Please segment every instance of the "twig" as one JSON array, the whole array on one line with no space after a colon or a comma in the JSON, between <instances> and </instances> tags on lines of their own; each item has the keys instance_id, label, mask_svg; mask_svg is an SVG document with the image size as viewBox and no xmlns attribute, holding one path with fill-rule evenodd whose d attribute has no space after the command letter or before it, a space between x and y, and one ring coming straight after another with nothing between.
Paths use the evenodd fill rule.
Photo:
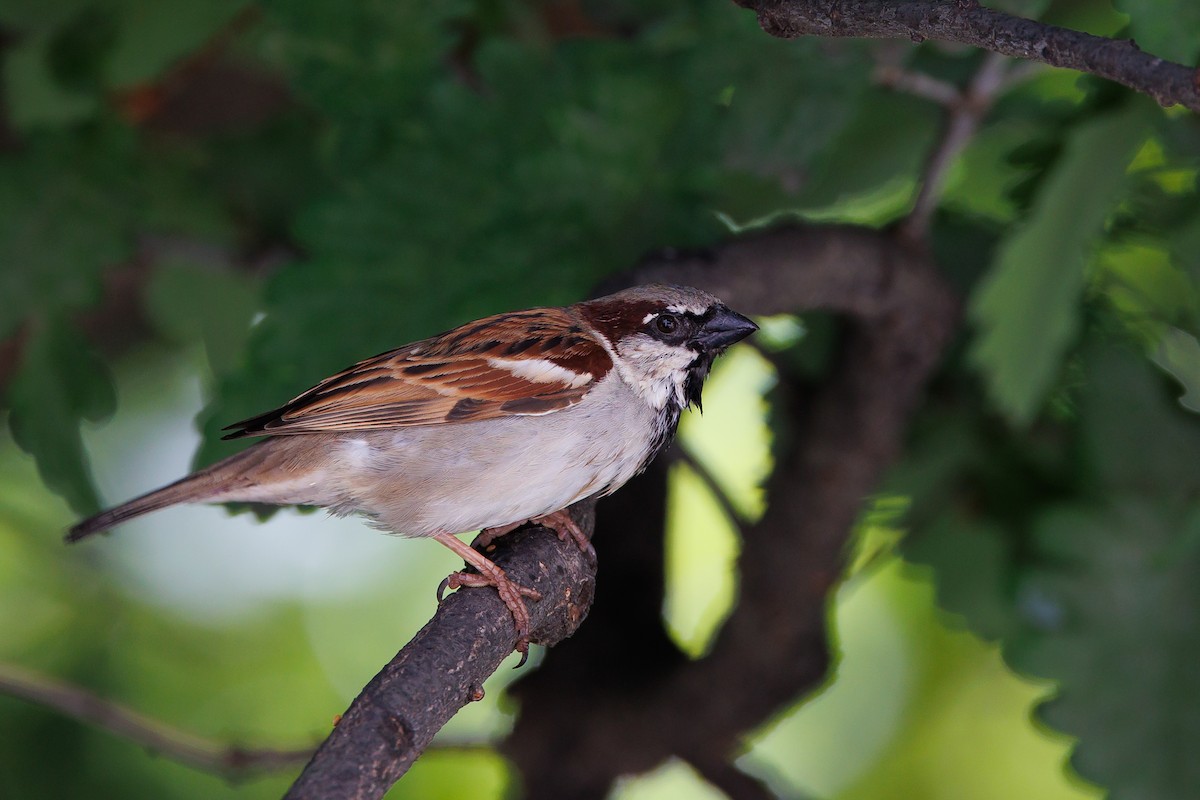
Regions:
<instances>
[{"instance_id":1,"label":"twig","mask_svg":"<svg viewBox=\"0 0 1200 800\"><path fill-rule=\"evenodd\" d=\"M1001 95L1023 83L1040 75L1046 71L1046 65L1042 63L1033 61L1021 61L1013 64L1008 70L996 94Z\"/></svg>"},{"instance_id":2,"label":"twig","mask_svg":"<svg viewBox=\"0 0 1200 800\"><path fill-rule=\"evenodd\" d=\"M911 72L899 66L887 64L877 67L873 75L874 82L879 85L929 100L943 106L951 107L960 102L962 94L957 87L950 83L922 73Z\"/></svg>"},{"instance_id":3,"label":"twig","mask_svg":"<svg viewBox=\"0 0 1200 800\"><path fill-rule=\"evenodd\" d=\"M194 768L232 778L244 778L256 773L297 766L312 755L314 747L290 749L252 748L233 746L189 733L139 713L84 689L10 664L0 664L0 692L52 709L64 715L131 741L151 751Z\"/></svg>"},{"instance_id":4,"label":"twig","mask_svg":"<svg viewBox=\"0 0 1200 800\"><path fill-rule=\"evenodd\" d=\"M974 136L1004 83L1008 58L994 53L987 53L965 91L957 94L957 100L947 104L948 114L940 139L928 158L911 212L900 226L899 232L906 240L916 242L924 238L940 196L946 174L953 161Z\"/></svg>"},{"instance_id":5,"label":"twig","mask_svg":"<svg viewBox=\"0 0 1200 800\"><path fill-rule=\"evenodd\" d=\"M670 449L666 455L671 462L681 464L689 468L704 485L717 503L726 517L735 528L740 539L743 534L743 523L745 519L745 515L735 508L728 496L707 466L682 444L678 443Z\"/></svg>"},{"instance_id":6,"label":"twig","mask_svg":"<svg viewBox=\"0 0 1200 800\"><path fill-rule=\"evenodd\" d=\"M776 37L793 38L805 35L872 38L907 38L917 42L930 39L967 44L1008 56L1026 59L1097 75L1151 96L1163 106L1178 104L1200 112L1200 88L1195 67L1170 62L1140 50L1133 41L1108 39L1006 14L980 5L976 0L735 0L741 6L754 10L764 31Z\"/></svg>"}]
</instances>

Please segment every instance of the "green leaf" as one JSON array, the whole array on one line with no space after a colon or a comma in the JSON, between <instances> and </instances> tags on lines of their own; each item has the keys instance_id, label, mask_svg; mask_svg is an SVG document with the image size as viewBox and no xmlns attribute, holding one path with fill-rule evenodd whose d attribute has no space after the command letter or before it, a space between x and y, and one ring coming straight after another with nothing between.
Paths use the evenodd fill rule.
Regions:
<instances>
[{"instance_id":1,"label":"green leaf","mask_svg":"<svg viewBox=\"0 0 1200 800\"><path fill-rule=\"evenodd\" d=\"M393 86L368 82L354 87L367 107L387 110L390 118L352 116L339 104L328 109L341 141L356 141L385 123L395 138L377 142L370 162L339 156L330 162L338 190L309 206L292 228L308 259L275 272L264 290L264 317L251 336L246 364L221 380L217 399L206 415L210 443L220 426L279 404L327 375L361 358L485 314L532 305L566 303L586 295L606 273L631 266L652 247L704 245L722 232L711 210L723 187L722 147L735 148L735 116L714 102L722 83L693 63L706 56L702 41L676 37L664 42L648 34L646 40L568 42L550 52L499 37L478 44L473 62L487 92L481 95L444 71L439 58L400 108L387 105ZM296 53L298 91L316 97L367 66L358 59L332 58L337 49ZM797 119L786 114L755 130L755 142L793 141ZM281 18L298 27L294 44L307 39L310 20L292 20L281 11ZM442 40L428 31L407 31L400 25L397 36L418 36L418 43ZM226 451L224 445L209 443L199 458L204 462ZM762 89L752 86L742 97L757 108ZM805 50L809 81L821 63ZM744 153L732 173L756 169ZM771 146L771 159L783 158L790 146ZM697 76L695 84L679 80L685 67ZM831 101L818 92L818 107Z\"/></svg>"},{"instance_id":2,"label":"green leaf","mask_svg":"<svg viewBox=\"0 0 1200 800\"><path fill-rule=\"evenodd\" d=\"M1184 412L1171 398L1166 380L1134 348L1101 347L1093 346L1083 352L1084 373L1089 389L1079 402L1079 417L1082 424L1081 451L1093 476L1101 485L1092 491L1108 492L1134 489L1149 496L1186 497L1200 490L1200 480L1196 468L1200 461L1200 427L1194 417Z\"/></svg>"},{"instance_id":3,"label":"green leaf","mask_svg":"<svg viewBox=\"0 0 1200 800\"><path fill-rule=\"evenodd\" d=\"M1192 0L1114 0L1114 7L1129 15L1132 32L1139 47L1156 56L1188 65L1193 65L1200 54L1200 5Z\"/></svg>"},{"instance_id":4,"label":"green leaf","mask_svg":"<svg viewBox=\"0 0 1200 800\"><path fill-rule=\"evenodd\" d=\"M1195 336L1171 326L1163 336L1156 351L1152 357L1156 364L1176 378L1185 390L1179 401L1182 406L1193 412L1200 412L1200 345Z\"/></svg>"},{"instance_id":5,"label":"green leaf","mask_svg":"<svg viewBox=\"0 0 1200 800\"><path fill-rule=\"evenodd\" d=\"M109 86L124 87L157 79L188 56L201 50L231 24L237 13L249 4L248 0L206 0L200 3L189 0L158 0L148 3L143 0L112 0L120 33L106 64L105 77Z\"/></svg>"},{"instance_id":6,"label":"green leaf","mask_svg":"<svg viewBox=\"0 0 1200 800\"><path fill-rule=\"evenodd\" d=\"M44 134L22 151L0 159L0 298L0 338L11 333L28 313L49 309L55 311L85 307L99 298L101 270L130 256L133 242L131 224L136 207L135 187L131 185L133 156L130 150L132 139L123 131L101 130L72 136Z\"/></svg>"},{"instance_id":7,"label":"green leaf","mask_svg":"<svg viewBox=\"0 0 1200 800\"><path fill-rule=\"evenodd\" d=\"M109 416L115 408L115 391L107 369L82 335L71 326L59 320L34 322L22 348L21 359L8 390L9 426L15 442L36 460L39 472L47 486L65 498L74 510L82 514L93 513L101 506L91 477L79 430L81 420L97 421Z\"/></svg>"},{"instance_id":8,"label":"green leaf","mask_svg":"<svg viewBox=\"0 0 1200 800\"><path fill-rule=\"evenodd\" d=\"M24 1L0 3L0 24L16 33L6 45L2 75L7 115L12 127L22 130L41 124L56 125L77 120L95 113L101 105L101 98L94 93L81 93L64 86L56 79L52 56L59 31L97 7L88 0L63 0L53 3Z\"/></svg>"},{"instance_id":9,"label":"green leaf","mask_svg":"<svg viewBox=\"0 0 1200 800\"><path fill-rule=\"evenodd\" d=\"M1081 738L1071 762L1082 776L1110 788L1112 800L1193 797L1200 782L1200 765L1190 745L1200 736L1200 614L1199 552L1195 547L1181 551L1176 542L1194 541L1200 530L1200 512L1188 505L1164 506L1117 495L1101 506L1072 505L1046 511L1034 527L1034 544L1043 567L1029 575L1018 591L1028 633L1005 652L1017 669L1059 681L1058 695L1040 708L1040 716L1050 726Z\"/></svg>"},{"instance_id":10,"label":"green leaf","mask_svg":"<svg viewBox=\"0 0 1200 800\"><path fill-rule=\"evenodd\" d=\"M1133 102L1124 110L1081 125L1067 144L1067 151L1041 189L1027 223L1001 245L996 262L971 299L969 314L978 331L970 353L972 362L982 371L991 399L1015 426L1025 426L1033 419L1056 378L1063 357L1080 330L1080 299L1085 283L1085 265L1096 239L1126 186L1126 167L1136 147L1145 137L1150 118L1149 103Z\"/></svg>"},{"instance_id":11,"label":"green leaf","mask_svg":"<svg viewBox=\"0 0 1200 800\"><path fill-rule=\"evenodd\" d=\"M179 263L168 263L157 268L146 290L146 310L152 322L165 337L182 342L203 341L211 370L219 375L233 368L240 356L250 331L250 324L257 307L257 287L254 281L244 275L226 270Z\"/></svg>"},{"instance_id":12,"label":"green leaf","mask_svg":"<svg viewBox=\"0 0 1200 800\"><path fill-rule=\"evenodd\" d=\"M1027 177L1031 166L1016 163L1007 156L1017 148L1028 144L1041 130L1029 120L1003 120L983 128L969 143L949 177L942 201L943 206L960 211L965 215L982 217L1005 223L1011 222L1018 212L1012 192Z\"/></svg>"},{"instance_id":13,"label":"green leaf","mask_svg":"<svg viewBox=\"0 0 1200 800\"><path fill-rule=\"evenodd\" d=\"M1006 531L994 522L973 520L952 510L924 527L919 536L903 541L902 550L906 561L934 567L938 604L946 610L961 615L969 627L984 639L995 640L1013 634L1015 619L1011 586L1017 567L1013 544Z\"/></svg>"},{"instance_id":14,"label":"green leaf","mask_svg":"<svg viewBox=\"0 0 1200 800\"><path fill-rule=\"evenodd\" d=\"M367 168L395 142L398 128L411 135L423 129L421 100L444 76L458 34L453 23L467 14L464 2L421 3L410 0L367 0L350 4L329 0L268 0L261 4L270 34L263 54L277 62L290 78L294 90L330 120L324 154L336 169Z\"/></svg>"},{"instance_id":15,"label":"green leaf","mask_svg":"<svg viewBox=\"0 0 1200 800\"><path fill-rule=\"evenodd\" d=\"M159 0L150 4L140 0L112 0L102 3L73 0L52 3L33 4L10 15L16 46L6 55L4 77L14 128L29 130L45 125L59 125L93 116L109 104L108 92L157 80L213 39L248 0L209 0L199 3L182 0Z\"/></svg>"},{"instance_id":16,"label":"green leaf","mask_svg":"<svg viewBox=\"0 0 1200 800\"><path fill-rule=\"evenodd\" d=\"M907 203L932 138L939 127L939 112L932 104L912 97L880 89L863 92L845 128L813 159L812 175L800 194L798 206L806 210L827 208L857 196L889 190L903 203ZM885 130L888 136L881 137L879 132Z\"/></svg>"}]
</instances>

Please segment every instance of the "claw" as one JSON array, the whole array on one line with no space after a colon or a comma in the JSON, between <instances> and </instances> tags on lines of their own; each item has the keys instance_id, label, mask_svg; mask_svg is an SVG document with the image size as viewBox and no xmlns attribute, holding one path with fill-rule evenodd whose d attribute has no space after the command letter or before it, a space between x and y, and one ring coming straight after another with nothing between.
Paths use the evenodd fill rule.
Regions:
<instances>
[{"instance_id":1,"label":"claw","mask_svg":"<svg viewBox=\"0 0 1200 800\"><path fill-rule=\"evenodd\" d=\"M596 561L596 552L590 540L571 516L565 508L551 513L526 520L546 527L554 531L561 541L566 541L569 536L576 544L592 561ZM472 543L472 547L483 552L497 539L524 525L526 521L522 521L500 526L483 529Z\"/></svg>"},{"instance_id":2,"label":"claw","mask_svg":"<svg viewBox=\"0 0 1200 800\"><path fill-rule=\"evenodd\" d=\"M580 549L594 561L596 557L596 552L590 540L571 516L566 509L564 509L533 519L537 523L554 530L560 540L565 541L570 537Z\"/></svg>"},{"instance_id":3,"label":"claw","mask_svg":"<svg viewBox=\"0 0 1200 800\"><path fill-rule=\"evenodd\" d=\"M501 568L474 549L448 534L441 534L434 537L462 557L479 572L456 572L449 575L443 580L438 590L439 603L446 588L457 589L463 587L494 587L512 615L517 634L517 639L514 649L522 655L517 667L523 665L527 661L531 619L523 598L541 600L541 594L537 590L519 585L510 579Z\"/></svg>"}]
</instances>

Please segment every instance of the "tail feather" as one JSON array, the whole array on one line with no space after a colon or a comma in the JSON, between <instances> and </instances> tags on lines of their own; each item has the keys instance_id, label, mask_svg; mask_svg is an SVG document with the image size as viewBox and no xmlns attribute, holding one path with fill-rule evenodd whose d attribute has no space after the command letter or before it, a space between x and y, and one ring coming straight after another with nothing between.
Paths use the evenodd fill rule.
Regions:
<instances>
[{"instance_id":1,"label":"tail feather","mask_svg":"<svg viewBox=\"0 0 1200 800\"><path fill-rule=\"evenodd\" d=\"M67 543L75 542L93 534L103 532L119 524L148 513L182 503L204 501L212 492L212 482L204 479L205 473L198 473L109 509L81 521L68 530L64 538Z\"/></svg>"},{"instance_id":2,"label":"tail feather","mask_svg":"<svg viewBox=\"0 0 1200 800\"><path fill-rule=\"evenodd\" d=\"M261 443L224 459L198 472L81 521L68 530L64 538L70 543L107 530L131 519L178 504L202 502L221 502L243 500L254 500L254 496L244 496L254 488L256 467L261 467L271 451Z\"/></svg>"},{"instance_id":3,"label":"tail feather","mask_svg":"<svg viewBox=\"0 0 1200 800\"><path fill-rule=\"evenodd\" d=\"M66 542L74 542L148 513L182 503L203 503L243 502L289 505L301 504L334 505L340 498L335 487L328 487L319 479L323 472L320 464L312 464L314 446L319 452L321 443L312 444L301 441L301 437L281 437L263 441L178 481L83 520L71 528L65 535Z\"/></svg>"}]
</instances>

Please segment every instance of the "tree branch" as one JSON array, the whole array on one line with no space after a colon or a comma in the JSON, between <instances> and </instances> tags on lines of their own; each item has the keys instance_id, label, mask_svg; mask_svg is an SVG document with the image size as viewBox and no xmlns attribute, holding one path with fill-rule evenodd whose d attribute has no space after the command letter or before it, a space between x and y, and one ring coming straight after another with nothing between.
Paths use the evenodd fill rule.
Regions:
<instances>
[{"instance_id":1,"label":"tree branch","mask_svg":"<svg viewBox=\"0 0 1200 800\"><path fill-rule=\"evenodd\" d=\"M0 692L52 709L72 718L133 742L153 752L197 769L222 775L231 779L245 778L254 773L295 766L307 760L313 754L313 747L290 749L252 748L233 746L183 731L83 689L9 664L0 664Z\"/></svg>"},{"instance_id":2,"label":"tree branch","mask_svg":"<svg viewBox=\"0 0 1200 800\"><path fill-rule=\"evenodd\" d=\"M1195 68L1160 59L1139 49L1133 41L1109 39L1017 17L979 5L977 0L735 0L739 5L754 10L765 33L784 39L807 35L838 37L932 39L971 45L993 52L1093 74L1116 82L1150 96L1164 106L1178 104L1200 112L1200 79Z\"/></svg>"},{"instance_id":3,"label":"tree branch","mask_svg":"<svg viewBox=\"0 0 1200 800\"><path fill-rule=\"evenodd\" d=\"M825 628L827 594L841 573L844 547L863 503L899 452L909 416L958 323L958 303L926 258L886 234L852 226L795 226L756 233L708 251L657 257L623 278L628 283L663 281L688 284L711 291L745 313L769 314L819 309L841 312L848 322L842 350L830 377L811 393L782 373L777 403L794 429L778 426L776 467L767 486L767 511L744 532L739 601L706 657L689 662L662 628L661 519L665 476L661 466L602 504L599 528L607 563L620 570L619 614L605 601L577 638L550 652L538 671L525 676L511 689L521 700L521 713L502 751L520 767L528 798L604 798L616 777L647 771L674 754L713 772L736 755L742 737L824 679L829 661ZM636 642L637 665L603 657Z\"/></svg>"},{"instance_id":4,"label":"tree branch","mask_svg":"<svg viewBox=\"0 0 1200 800\"><path fill-rule=\"evenodd\" d=\"M513 651L517 638L511 614L493 588L461 589L445 599L430 622L383 668L354 701L288 792L287 799L380 798L408 769L432 741L434 735L463 705L483 698L483 683ZM497 540L489 556L520 584L538 589L543 599L530 605L532 642L551 646L573 634L587 614L594 594L596 565L572 542L561 542L553 532L539 526L526 526ZM594 501L584 501L571 507L572 516L587 534L594 528Z\"/></svg>"}]
</instances>

